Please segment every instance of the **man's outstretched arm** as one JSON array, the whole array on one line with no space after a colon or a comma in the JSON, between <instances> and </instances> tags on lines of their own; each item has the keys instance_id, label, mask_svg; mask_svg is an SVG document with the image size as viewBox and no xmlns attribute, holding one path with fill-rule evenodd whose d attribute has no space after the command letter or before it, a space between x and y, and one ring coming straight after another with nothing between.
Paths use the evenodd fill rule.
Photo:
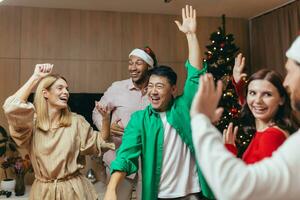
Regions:
<instances>
[{"instance_id":1,"label":"man's outstretched arm","mask_svg":"<svg viewBox=\"0 0 300 200\"><path fill-rule=\"evenodd\" d=\"M201 58L201 56L199 44L196 34L197 25L196 16L196 10L191 6L186 5L186 7L182 9L182 23L178 22L180 21L175 21L180 31L186 34L187 39L188 43L188 49L189 55L188 57L190 64L198 69L202 69Z\"/></svg>"}]
</instances>

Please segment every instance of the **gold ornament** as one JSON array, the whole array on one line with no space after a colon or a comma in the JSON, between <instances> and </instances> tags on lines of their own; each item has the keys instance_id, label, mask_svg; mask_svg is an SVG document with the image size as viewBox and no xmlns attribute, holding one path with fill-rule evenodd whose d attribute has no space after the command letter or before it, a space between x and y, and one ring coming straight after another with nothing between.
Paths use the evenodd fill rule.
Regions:
<instances>
[{"instance_id":1,"label":"gold ornament","mask_svg":"<svg viewBox=\"0 0 300 200\"><path fill-rule=\"evenodd\" d=\"M221 78L223 85L223 91L226 89L228 84L230 80L230 76L229 75L225 75Z\"/></svg>"},{"instance_id":2,"label":"gold ornament","mask_svg":"<svg viewBox=\"0 0 300 200\"><path fill-rule=\"evenodd\" d=\"M233 97L233 93L231 91L227 91L229 92L226 92L226 95L230 97Z\"/></svg>"}]
</instances>

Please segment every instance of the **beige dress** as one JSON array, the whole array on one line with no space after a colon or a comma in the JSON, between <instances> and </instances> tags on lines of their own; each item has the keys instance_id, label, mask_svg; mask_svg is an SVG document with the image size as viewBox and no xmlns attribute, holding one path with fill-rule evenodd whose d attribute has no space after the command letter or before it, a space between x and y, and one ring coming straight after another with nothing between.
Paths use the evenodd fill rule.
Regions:
<instances>
[{"instance_id":1,"label":"beige dress","mask_svg":"<svg viewBox=\"0 0 300 200\"><path fill-rule=\"evenodd\" d=\"M92 154L100 154L102 149L110 145L105 143L98 132L94 131L86 120L82 116L72 113L72 123L70 127L61 127L47 132L43 132L35 128L34 121L35 108L32 103L22 102L13 96L10 96L5 102L3 106L6 116L8 120L10 133L17 145L28 150L29 154L35 174L35 180L31 188L30 197L31 200L92 200L97 199L97 194L93 186L79 171L85 164L85 155Z\"/></svg>"}]
</instances>

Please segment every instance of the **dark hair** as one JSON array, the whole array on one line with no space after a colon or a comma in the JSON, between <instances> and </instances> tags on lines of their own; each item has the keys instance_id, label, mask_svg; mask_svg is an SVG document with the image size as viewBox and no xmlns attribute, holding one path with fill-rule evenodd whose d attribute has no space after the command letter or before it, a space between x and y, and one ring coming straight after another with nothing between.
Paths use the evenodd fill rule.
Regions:
<instances>
[{"instance_id":1,"label":"dark hair","mask_svg":"<svg viewBox=\"0 0 300 200\"><path fill-rule=\"evenodd\" d=\"M157 61L156 56L154 52L149 46L145 46L143 50L144 51L153 59L154 63L153 62L153 67L156 67L157 65Z\"/></svg>"},{"instance_id":2,"label":"dark hair","mask_svg":"<svg viewBox=\"0 0 300 200\"><path fill-rule=\"evenodd\" d=\"M271 70L266 69L262 69L252 75L247 82L246 87L246 96L248 92L248 87L251 81L258 80L265 80L269 81L273 85L274 85L282 98L284 98L284 104L279 106L278 110L273 119L273 121L277 126L291 134L296 131L299 123L296 118L295 114L292 110L289 96L286 91L283 85L283 78L278 72ZM252 139L256 131L255 124L255 119L249 108L248 104L245 102L241 111L241 116L242 130L244 134L248 135L248 137Z\"/></svg>"},{"instance_id":3,"label":"dark hair","mask_svg":"<svg viewBox=\"0 0 300 200\"><path fill-rule=\"evenodd\" d=\"M150 76L153 75L161 76L167 78L169 82L172 86L175 85L176 85L177 81L177 75L173 69L171 67L163 65L160 65L150 70L149 71Z\"/></svg>"}]
</instances>

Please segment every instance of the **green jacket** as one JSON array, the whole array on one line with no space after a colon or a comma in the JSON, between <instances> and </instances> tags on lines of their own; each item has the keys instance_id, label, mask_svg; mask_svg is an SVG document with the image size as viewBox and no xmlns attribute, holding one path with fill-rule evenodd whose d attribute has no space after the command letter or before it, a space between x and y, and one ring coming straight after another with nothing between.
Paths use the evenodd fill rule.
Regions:
<instances>
[{"instance_id":1,"label":"green jacket","mask_svg":"<svg viewBox=\"0 0 300 200\"><path fill-rule=\"evenodd\" d=\"M120 171L125 172L129 175L138 172L138 162L139 156L141 156L142 166L142 200L154 200L158 198L158 191L159 187L162 163L164 138L164 128L159 114L149 105L143 110L135 112L132 116L126 128L122 139L122 143L120 147L117 151L116 159L111 164L111 174L115 171ZM172 101L169 106L166 112L168 122L177 132L183 141L189 148L192 155L195 156L190 124L190 109L193 98L198 88L200 75L206 74L207 66L206 64L202 70L195 69L187 60L186 65L187 71L187 77L184 88L183 94ZM214 197L201 172L198 163L196 162L200 186L204 195L209 198L214 198Z\"/></svg>"}]
</instances>

